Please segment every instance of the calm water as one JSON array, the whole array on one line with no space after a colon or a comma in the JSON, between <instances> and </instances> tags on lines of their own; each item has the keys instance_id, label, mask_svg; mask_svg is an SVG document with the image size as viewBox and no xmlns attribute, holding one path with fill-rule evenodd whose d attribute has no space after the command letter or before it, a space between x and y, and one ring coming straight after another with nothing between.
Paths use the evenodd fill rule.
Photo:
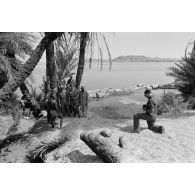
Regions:
<instances>
[{"instance_id":1,"label":"calm water","mask_svg":"<svg viewBox=\"0 0 195 195\"><path fill-rule=\"evenodd\" d=\"M100 89L105 88L116 88L131 87L135 85L140 83L151 84L163 84L173 82L173 78L166 76L166 72L168 72L168 67L174 66L174 62L124 62L120 63L116 62L113 63L111 71L109 71L109 64L105 61L103 65L103 69L100 73L100 64L96 63L92 64L92 68L90 70L87 63L84 72L82 84L85 85L88 90ZM41 84L43 75L45 75L44 62L43 64L39 64L33 72L35 79L35 84L37 88Z\"/></svg>"}]
</instances>

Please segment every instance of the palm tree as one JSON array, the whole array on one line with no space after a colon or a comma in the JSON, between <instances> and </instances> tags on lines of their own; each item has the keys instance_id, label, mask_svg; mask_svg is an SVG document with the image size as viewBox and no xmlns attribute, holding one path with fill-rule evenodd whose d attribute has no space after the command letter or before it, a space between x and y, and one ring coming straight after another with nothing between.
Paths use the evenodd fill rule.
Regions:
<instances>
[{"instance_id":1,"label":"palm tree","mask_svg":"<svg viewBox=\"0 0 195 195\"><path fill-rule=\"evenodd\" d=\"M0 63L1 61L0 72L1 80L0 84L0 88L4 86L4 84L9 81L7 80L13 79L15 72L17 72L23 64L23 59L24 61L26 57L32 53L34 44L36 40L36 36L32 33L14 32L6 33L8 32L4 33L0 33ZM22 87L23 90L25 88L23 87ZM23 85L24 86L24 82Z\"/></svg>"},{"instance_id":2,"label":"palm tree","mask_svg":"<svg viewBox=\"0 0 195 195\"><path fill-rule=\"evenodd\" d=\"M54 46L54 42L52 41L46 48L46 75L50 85L51 92L54 93L56 92L57 88L57 81L56 68L55 59Z\"/></svg>"},{"instance_id":3,"label":"palm tree","mask_svg":"<svg viewBox=\"0 0 195 195\"><path fill-rule=\"evenodd\" d=\"M78 65L77 62L77 58L76 60L75 56L77 53L78 48L76 42L77 37L74 38L74 41L69 41L71 40L66 38L66 41L62 41L59 37L56 41L55 46L56 50L55 54L56 58L57 78L59 82L60 81L64 80L70 76L76 74L72 72Z\"/></svg>"},{"instance_id":4,"label":"palm tree","mask_svg":"<svg viewBox=\"0 0 195 195\"><path fill-rule=\"evenodd\" d=\"M2 100L4 101L22 84L31 73L34 69L37 64L41 58L43 53L49 44L63 34L64 33L58 32L47 32L49 33L45 33L45 35L40 42L33 52L31 53L30 57L24 64L20 69L20 70L16 72L14 78L8 81L0 90L0 98L1 102Z\"/></svg>"},{"instance_id":5,"label":"palm tree","mask_svg":"<svg viewBox=\"0 0 195 195\"><path fill-rule=\"evenodd\" d=\"M108 45L106 41L106 39L103 33L85 32L81 32L80 35L80 40L79 57L79 61L77 70L76 81L76 87L79 88L82 80L82 76L84 71L85 61L85 57L86 49L89 49L90 51L89 67L91 68L92 59L93 55L94 48L94 44L97 43L99 55L100 55L101 65L101 69L99 70L102 70L103 64L103 60L102 49L99 42L99 38L105 44L108 54L110 65L109 69L111 69L112 63L111 56ZM98 33L101 36L99 37L98 38Z\"/></svg>"},{"instance_id":6,"label":"palm tree","mask_svg":"<svg viewBox=\"0 0 195 195\"><path fill-rule=\"evenodd\" d=\"M76 79L76 87L79 88L81 83L83 73L84 69L85 61L85 54L87 42L89 38L89 32L81 32L80 35L80 45L79 60L77 72Z\"/></svg>"},{"instance_id":7,"label":"palm tree","mask_svg":"<svg viewBox=\"0 0 195 195\"><path fill-rule=\"evenodd\" d=\"M46 77L47 83L48 83L51 90L51 93L55 95L57 91L57 84L62 78L64 78L71 73L70 72L75 67L72 62L70 65L71 58L74 56L73 48L75 48L77 41L77 33L73 33L67 32L68 33L63 33L63 35L48 45L46 49Z\"/></svg>"},{"instance_id":8,"label":"palm tree","mask_svg":"<svg viewBox=\"0 0 195 195\"><path fill-rule=\"evenodd\" d=\"M182 94L184 98L188 99L191 96L195 94L195 41L194 44L192 52L188 55L187 54L187 49L186 47L185 57L181 59L183 60L181 62L177 63L176 64L177 67L171 67L169 68L170 72L167 73L167 75L175 78L175 82L178 87L179 91L181 91Z\"/></svg>"}]
</instances>

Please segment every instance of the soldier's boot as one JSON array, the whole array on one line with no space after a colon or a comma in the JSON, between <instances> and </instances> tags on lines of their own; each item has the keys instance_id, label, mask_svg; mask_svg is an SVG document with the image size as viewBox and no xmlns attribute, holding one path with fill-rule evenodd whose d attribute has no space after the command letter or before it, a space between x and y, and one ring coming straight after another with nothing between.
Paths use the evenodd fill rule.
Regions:
<instances>
[{"instance_id":1,"label":"soldier's boot","mask_svg":"<svg viewBox=\"0 0 195 195\"><path fill-rule=\"evenodd\" d=\"M151 120L153 121L147 121L148 125L148 128L151 130L156 133L164 134L165 132L165 128L163 126L159 126L155 125L156 120Z\"/></svg>"}]
</instances>

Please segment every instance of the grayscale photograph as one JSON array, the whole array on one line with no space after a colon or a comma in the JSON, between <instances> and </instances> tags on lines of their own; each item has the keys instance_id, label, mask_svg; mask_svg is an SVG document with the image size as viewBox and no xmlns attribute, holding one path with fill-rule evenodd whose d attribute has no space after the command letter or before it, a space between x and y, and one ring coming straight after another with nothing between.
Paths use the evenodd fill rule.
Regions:
<instances>
[{"instance_id":1,"label":"grayscale photograph","mask_svg":"<svg viewBox=\"0 0 195 195\"><path fill-rule=\"evenodd\" d=\"M6 163L195 163L195 32L0 32L0 163Z\"/></svg>"}]
</instances>

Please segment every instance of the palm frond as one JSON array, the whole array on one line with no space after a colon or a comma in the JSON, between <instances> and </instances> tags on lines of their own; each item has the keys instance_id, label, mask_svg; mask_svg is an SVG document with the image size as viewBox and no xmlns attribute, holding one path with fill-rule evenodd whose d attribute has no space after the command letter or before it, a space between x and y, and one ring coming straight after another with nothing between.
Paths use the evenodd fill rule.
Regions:
<instances>
[{"instance_id":1,"label":"palm frond","mask_svg":"<svg viewBox=\"0 0 195 195\"><path fill-rule=\"evenodd\" d=\"M100 46L98 36L96 32L96 39L98 47L98 51L100 56L100 62L101 66L100 71L102 71L103 65L103 59L102 50Z\"/></svg>"},{"instance_id":2,"label":"palm frond","mask_svg":"<svg viewBox=\"0 0 195 195\"><path fill-rule=\"evenodd\" d=\"M111 70L112 64L112 60L110 51L106 40L105 36L103 35L104 42L106 46L108 54L109 61L110 67L109 65L109 70Z\"/></svg>"},{"instance_id":3,"label":"palm frond","mask_svg":"<svg viewBox=\"0 0 195 195\"><path fill-rule=\"evenodd\" d=\"M193 51L195 47L195 42L194 44L192 52L187 54L187 50L188 46L192 43L189 42L185 50L185 56L183 57L181 62L174 64L177 66L175 67L170 67L168 72L167 75L172 77L175 79L175 83L176 83L180 91L182 92L183 96L188 97L194 93L195 89L195 56L193 52Z\"/></svg>"},{"instance_id":4,"label":"palm frond","mask_svg":"<svg viewBox=\"0 0 195 195\"><path fill-rule=\"evenodd\" d=\"M13 70L9 61L6 57L0 54L0 68L1 72L4 72L8 80L12 78L13 78Z\"/></svg>"},{"instance_id":5,"label":"palm frond","mask_svg":"<svg viewBox=\"0 0 195 195\"><path fill-rule=\"evenodd\" d=\"M106 40L106 38L104 34L105 33L90 32L89 34L89 38L87 46L87 49L90 49L89 67L90 69L91 67L91 65L93 57L95 45L97 45L98 55L98 63L100 59L101 68L100 66L100 71L102 71L103 67L103 52L102 52L104 48L104 44L105 45L107 53L108 53L109 65L109 70L111 70L112 64L112 60L111 55L108 44ZM100 39L103 44L101 46L100 43Z\"/></svg>"},{"instance_id":6,"label":"palm frond","mask_svg":"<svg viewBox=\"0 0 195 195\"><path fill-rule=\"evenodd\" d=\"M5 47L4 48L10 53L13 53L19 57L23 59L25 59L26 55L30 55L32 53L35 41L36 41L36 37L33 33L15 32L11 32L9 33L1 33L0 36L0 45Z\"/></svg>"},{"instance_id":7,"label":"palm frond","mask_svg":"<svg viewBox=\"0 0 195 195\"><path fill-rule=\"evenodd\" d=\"M4 33L0 33L0 61L1 67L0 67L2 71L4 70L6 75L9 79L14 77L17 76L16 72L17 73L23 65L22 59L23 60L29 55L30 55L33 50L34 44L36 40L36 36L32 33L18 32L6 32Z\"/></svg>"}]
</instances>

